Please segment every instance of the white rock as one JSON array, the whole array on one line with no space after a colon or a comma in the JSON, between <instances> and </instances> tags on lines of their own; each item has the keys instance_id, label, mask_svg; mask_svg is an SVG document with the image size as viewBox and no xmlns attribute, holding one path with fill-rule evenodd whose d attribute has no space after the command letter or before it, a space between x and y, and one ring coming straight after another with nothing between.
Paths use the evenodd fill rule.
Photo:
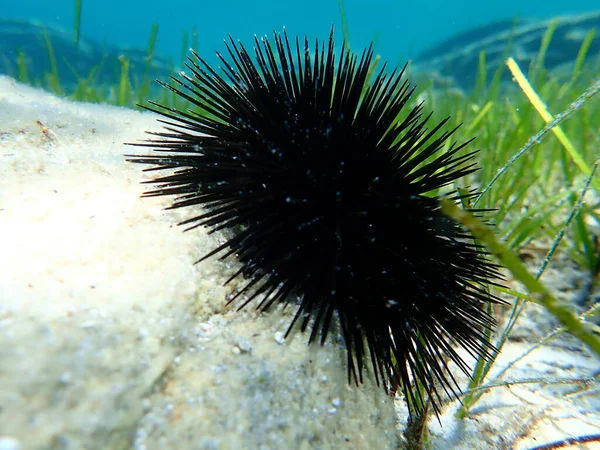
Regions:
<instances>
[{"instance_id":1,"label":"white rock","mask_svg":"<svg viewBox=\"0 0 600 450\"><path fill-rule=\"evenodd\" d=\"M43 448L50 442L60 442L72 448L102 449L215 448L398 448L393 402L369 380L359 388L348 388L344 350L336 345L306 346L307 336L299 333L279 344L272 337L283 314L275 311L258 320L249 313L224 308L227 291L220 286L233 269L213 259L194 266L194 262L215 245L215 238L199 230L187 233L173 225L184 218L186 211L163 211L169 199L139 198L143 191L141 166L127 163L123 155L139 149L122 145L145 138L144 131L160 127L154 115L120 108L68 102L0 76L0 298L2 324L0 332L0 434L27 449ZM332 398L340 400L336 414L328 414ZM38 120L53 133L43 135ZM198 331L204 331L199 347ZM211 320L218 311L223 316Z\"/></svg>"}]
</instances>

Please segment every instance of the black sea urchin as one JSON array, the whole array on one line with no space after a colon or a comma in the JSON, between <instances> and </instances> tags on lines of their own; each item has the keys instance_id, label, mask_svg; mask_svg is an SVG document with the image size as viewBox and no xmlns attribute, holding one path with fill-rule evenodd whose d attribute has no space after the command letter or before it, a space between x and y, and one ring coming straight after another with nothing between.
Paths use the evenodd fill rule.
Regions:
<instances>
[{"instance_id":1,"label":"black sea urchin","mask_svg":"<svg viewBox=\"0 0 600 450\"><path fill-rule=\"evenodd\" d=\"M402 78L404 69L387 75L384 68L369 81L373 66L371 47L359 59L343 46L336 59L332 32L327 48L317 41L311 56L308 39L291 47L285 32L274 36L274 46L266 39L255 39L254 60L242 44L226 41L229 59L217 54L223 64L223 76L194 53L185 65L192 74L173 79L176 85L163 85L199 109L183 111L153 103L147 108L163 116L167 130L138 145L153 148L158 154L131 157L130 161L154 165L147 170L170 170L169 174L151 180L159 186L145 196L177 195L172 208L202 205L204 210L182 224L208 227L211 231L231 229L234 235L201 259L220 253L222 258L235 256L243 266L230 280L243 275L250 281L235 295L248 294L243 306L260 296L259 308L266 311L275 301L298 301L298 308L288 333L297 321L303 332L311 323L310 340L324 342L336 315L346 344L349 380L361 381L364 361L370 358L378 384L402 385L409 404L417 408L424 403L412 393L415 379L439 400L437 385L454 393L455 382L444 366L447 357L467 373L467 366L451 345L451 340L474 355L486 355L488 351L483 335L494 323L485 310L486 303L495 301L482 286L497 273L460 225L443 215L437 198L430 193L476 170L470 157L475 153L459 154L466 144L445 146L454 130L442 131L445 120L428 131L421 104L405 112L413 90Z\"/></svg>"}]
</instances>

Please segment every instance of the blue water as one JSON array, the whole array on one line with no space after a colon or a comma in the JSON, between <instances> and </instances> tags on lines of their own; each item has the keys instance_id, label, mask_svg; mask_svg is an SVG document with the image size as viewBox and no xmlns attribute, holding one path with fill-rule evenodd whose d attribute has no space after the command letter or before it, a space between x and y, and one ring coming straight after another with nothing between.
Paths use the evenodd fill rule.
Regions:
<instances>
[{"instance_id":1,"label":"blue water","mask_svg":"<svg viewBox=\"0 0 600 450\"><path fill-rule=\"evenodd\" d=\"M181 57L183 30L191 31L194 25L198 28L200 55L210 58L215 51L223 49L222 41L228 34L247 43L253 36L268 34L286 27L290 33L326 38L331 25L335 24L337 40L342 38L341 16L338 0L310 0L291 2L276 0L257 0L251 1L229 0L212 1L158 0L135 1L121 0L90 1L83 0L82 35L108 44L146 48L151 27L154 22L159 24L158 54L178 61ZM496 20L518 17L547 18L562 14L580 13L600 8L599 0L510 0L485 2L481 0L406 0L373 0L369 2L354 0L344 0L351 46L358 51L375 40L376 50L385 60L395 64L415 56L421 50L455 33ZM6 18L35 19L71 30L73 26L74 9L72 0L0 0L2 4L0 15Z\"/></svg>"}]
</instances>

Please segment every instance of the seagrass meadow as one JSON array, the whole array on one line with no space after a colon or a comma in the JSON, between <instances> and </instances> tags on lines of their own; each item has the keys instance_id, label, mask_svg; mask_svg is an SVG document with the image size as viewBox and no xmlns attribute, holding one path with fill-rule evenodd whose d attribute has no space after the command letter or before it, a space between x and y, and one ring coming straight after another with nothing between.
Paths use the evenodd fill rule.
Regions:
<instances>
[{"instance_id":1,"label":"seagrass meadow","mask_svg":"<svg viewBox=\"0 0 600 450\"><path fill-rule=\"evenodd\" d=\"M510 34L511 24L501 29L518 42L519 33L537 33L535 52L530 45L528 58L519 60L510 45L491 55L484 46L472 45L476 54L468 54L472 80L466 86L448 79L432 65L408 62L405 76L417 87L405 108L411 109L422 103L433 125L447 120L445 127L456 130L441 150L449 151L453 142L475 140L457 153L458 157L474 150L478 171L461 173L451 184L438 187L427 195L445 197L440 206L443 213L469 232L499 270L502 278L492 280L491 293L507 304L488 304L485 310L497 323L495 330L482 329L481 341L490 344L488 355L459 354L468 364L470 375L461 374L454 357L439 369L458 384L457 391L438 386L439 396L433 405L428 398L431 387L417 381L405 390L396 385L392 392L371 394L382 412L373 419L374 428L382 426L381 448L433 449L454 448L481 448L550 449L578 443L584 449L600 443L600 329L600 176L597 169L600 155L600 31L593 26L581 37L567 61L550 61L554 45L566 35L567 19L560 18L535 25L527 24ZM49 70L33 72L25 47L13 56L7 70L16 82L41 88L58 97L40 97L53 106L55 101L120 106L123 113L136 114L136 120L123 116L121 123L135 123L137 135L118 129L123 143L143 138L144 129L160 132L149 113L137 112L150 100L172 110L206 115L202 106L156 84L155 77L172 85L180 78L181 64L154 57L159 25L153 26L146 51L115 51L106 56L90 51L85 64L69 62L59 33L41 30ZM219 316L243 284L211 288L217 298L210 301L210 307L198 307L194 299L182 315L198 336L230 323L244 339L235 341L234 355L263 354L253 342L252 320L261 322L260 334L281 328L280 310L262 315L244 311L250 325ZM6 115L0 123L0 147L5 162L18 153L18 139L32 139L37 132L48 153L62 131L57 125L34 117L28 113L27 121L10 122ZM151 406L144 407L139 419L128 419L135 432L115 438L115 447L160 448L160 439L152 440L153 429L169 425L157 421ZM178 356L169 355L159 382L152 384L151 392L172 395L171 402L160 400L161 411L174 408L176 383L169 379L169 367L176 365L192 374L196 363L173 363ZM290 338L278 331L267 353L298 353L308 337L300 333ZM347 389L345 359L325 355L330 371L317 363L320 379L338 380ZM324 415L343 414L343 406L355 399L362 409L373 407L362 397L344 397L341 389L329 397ZM200 264L211 275L199 280L220 279L214 272L225 271L224 281L240 269L211 259ZM199 46L194 30L182 37L181 61ZM183 252L189 265L214 248L203 242L203 252L188 248ZM79 24L76 20L72 46L85 48ZM375 50L374 62L367 78L373 81L382 65ZM161 325L161 340L185 341ZM152 404L143 388L136 387L136 402ZM354 51L351 34L345 29L335 31ZM189 218L174 211L164 228ZM0 438L20 440L0 425ZM225 448L235 444L215 440L204 444ZM286 429L295 427L293 423L282 423L264 430ZM420 403L416 409L406 407L405 396ZM301 361L309 366L326 349ZM129 184L137 183L133 169L126 173ZM265 386L271 386L268 372L260 373ZM161 431L157 435L178 442L174 435ZM305 389L309 383L299 379L295 389ZM332 337L335 347L343 346L343 339ZM598 21L598 13L585 16L588 21ZM26 161L10 165L16 172ZM109 332L103 339L115 346ZM172 236L174 246L186 244ZM263 444L276 449L277 440ZM186 286L192 299L195 286ZM161 268L144 276L154 278ZM170 203L161 202L156 214ZM103 159L95 146L94 158ZM387 399L395 408L382 406ZM319 384L318 395L327 395ZM132 153L124 145L121 154ZM216 236L220 246L225 238ZM7 312L0 320L10 320Z\"/></svg>"}]
</instances>

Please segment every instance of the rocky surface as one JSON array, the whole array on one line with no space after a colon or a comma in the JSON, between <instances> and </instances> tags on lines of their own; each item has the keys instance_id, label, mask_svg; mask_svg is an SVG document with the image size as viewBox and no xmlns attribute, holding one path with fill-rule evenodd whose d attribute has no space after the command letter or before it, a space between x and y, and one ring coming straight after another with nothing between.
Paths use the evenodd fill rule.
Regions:
<instances>
[{"instance_id":1,"label":"rocky surface","mask_svg":"<svg viewBox=\"0 0 600 450\"><path fill-rule=\"evenodd\" d=\"M221 287L233 269L215 259L193 265L219 238L199 230L185 233L177 225L185 212L163 211L167 200L139 198L143 191L141 167L125 162L123 154L137 150L122 144L142 139L144 130L158 128L155 116L113 107L71 103L0 76L0 443L3 449L168 449L355 448L394 449L399 445L393 401L369 379L360 387L348 385L344 345L333 338L323 347L306 344L307 336L298 331L285 341L283 337L294 308L259 314L250 307L240 312L224 305L235 286Z\"/></svg>"}]
</instances>

